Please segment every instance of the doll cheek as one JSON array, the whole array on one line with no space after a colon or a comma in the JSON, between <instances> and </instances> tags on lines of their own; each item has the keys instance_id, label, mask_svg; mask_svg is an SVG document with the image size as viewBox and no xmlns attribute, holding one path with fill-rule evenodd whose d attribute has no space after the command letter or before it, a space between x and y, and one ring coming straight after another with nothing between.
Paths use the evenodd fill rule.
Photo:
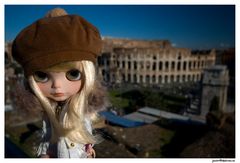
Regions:
<instances>
[{"instance_id":1,"label":"doll cheek","mask_svg":"<svg viewBox=\"0 0 240 163\"><path fill-rule=\"evenodd\" d=\"M78 82L75 83L75 82L71 84L71 89L69 91L73 94L75 94L79 92L81 87L81 82L80 81Z\"/></svg>"},{"instance_id":2,"label":"doll cheek","mask_svg":"<svg viewBox=\"0 0 240 163\"><path fill-rule=\"evenodd\" d=\"M49 91L50 93L50 88L48 84L46 83L37 83L38 86L42 93L46 96L48 93Z\"/></svg>"}]
</instances>

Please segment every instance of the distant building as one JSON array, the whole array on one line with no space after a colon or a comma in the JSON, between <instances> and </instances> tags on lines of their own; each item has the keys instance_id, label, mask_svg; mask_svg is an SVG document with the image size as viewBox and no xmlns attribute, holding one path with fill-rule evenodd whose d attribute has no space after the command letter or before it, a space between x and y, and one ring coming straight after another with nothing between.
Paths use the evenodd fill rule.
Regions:
<instances>
[{"instance_id":1,"label":"distant building","mask_svg":"<svg viewBox=\"0 0 240 163\"><path fill-rule=\"evenodd\" d=\"M234 103L235 101L235 72L236 74L235 69L235 62L236 64L235 56L235 48L231 48L226 50L225 49L222 53L221 58L221 64L223 65L227 65L227 67L229 71L229 79L228 96L228 101Z\"/></svg>"},{"instance_id":2,"label":"distant building","mask_svg":"<svg viewBox=\"0 0 240 163\"><path fill-rule=\"evenodd\" d=\"M103 80L114 84L127 83L132 83L144 85L159 85L163 84L174 83L195 82L200 81L203 69L211 66L215 64L216 55L215 50L199 51L192 51L186 48L174 48L168 40L161 40L153 41L139 40L121 39L103 38L104 46L102 56L98 58L98 71Z\"/></svg>"},{"instance_id":3,"label":"distant building","mask_svg":"<svg viewBox=\"0 0 240 163\"><path fill-rule=\"evenodd\" d=\"M201 115L202 117L206 117L206 114L210 111L212 106L217 107L220 111L225 112L226 108L227 98L227 90L229 83L229 76L227 66L219 65L215 65L217 66L208 67L210 68L204 70L204 74L202 84L201 106L200 111L201 111Z\"/></svg>"},{"instance_id":4,"label":"distant building","mask_svg":"<svg viewBox=\"0 0 240 163\"><path fill-rule=\"evenodd\" d=\"M5 111L9 111L13 110L13 105L14 101L17 101L14 99L14 95L16 92L15 88L17 81L23 81L24 78L23 73L22 67L14 60L13 59L11 53L12 45L11 41L10 43L5 43L5 86Z\"/></svg>"}]
</instances>

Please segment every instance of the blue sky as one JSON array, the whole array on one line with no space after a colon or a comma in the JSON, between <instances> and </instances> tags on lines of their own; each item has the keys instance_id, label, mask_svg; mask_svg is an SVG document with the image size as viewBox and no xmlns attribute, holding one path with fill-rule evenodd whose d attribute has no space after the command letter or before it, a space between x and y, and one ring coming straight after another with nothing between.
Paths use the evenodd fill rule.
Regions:
<instances>
[{"instance_id":1,"label":"blue sky","mask_svg":"<svg viewBox=\"0 0 240 163\"><path fill-rule=\"evenodd\" d=\"M102 36L106 36L123 38L144 39L159 39L157 40L166 39L171 41L174 46L179 47L195 49L224 48L235 47L235 5L5 5L5 41L13 40L22 29L36 20L42 17L51 9L58 7L64 8L69 14L77 14L82 16L99 28Z\"/></svg>"}]
</instances>

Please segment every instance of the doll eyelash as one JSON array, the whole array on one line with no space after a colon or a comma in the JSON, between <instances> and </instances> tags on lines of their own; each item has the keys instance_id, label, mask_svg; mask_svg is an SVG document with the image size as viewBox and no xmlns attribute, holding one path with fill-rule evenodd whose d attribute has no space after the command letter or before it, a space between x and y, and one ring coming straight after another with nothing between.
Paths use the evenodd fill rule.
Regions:
<instances>
[{"instance_id":1,"label":"doll eyelash","mask_svg":"<svg viewBox=\"0 0 240 163\"><path fill-rule=\"evenodd\" d=\"M82 77L82 76L81 72L77 69L73 69L66 72L66 78L70 81L76 81L81 79Z\"/></svg>"},{"instance_id":2,"label":"doll eyelash","mask_svg":"<svg viewBox=\"0 0 240 163\"><path fill-rule=\"evenodd\" d=\"M47 73L39 71L36 71L33 76L34 76L35 81L38 82L44 83L48 81L49 79L49 77Z\"/></svg>"}]
</instances>

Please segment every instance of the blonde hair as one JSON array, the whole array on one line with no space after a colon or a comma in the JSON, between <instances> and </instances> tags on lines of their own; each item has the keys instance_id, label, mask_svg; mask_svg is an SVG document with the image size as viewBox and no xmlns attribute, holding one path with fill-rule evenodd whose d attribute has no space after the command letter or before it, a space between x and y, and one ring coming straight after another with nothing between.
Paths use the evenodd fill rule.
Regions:
<instances>
[{"instance_id":1,"label":"blonde hair","mask_svg":"<svg viewBox=\"0 0 240 163\"><path fill-rule=\"evenodd\" d=\"M68 138L72 141L85 144L90 143L94 144L99 142L100 138L98 135L94 135L89 132L86 127L86 118L91 121L95 121L98 117L97 111L92 110L89 101L89 97L95 90L96 81L95 76L95 68L93 63L89 61L77 61L75 62L67 62L63 64L57 65L47 70L49 70L65 68L69 65L76 65L76 68L80 69L84 75L83 79L82 86L79 92L71 97L67 102L67 111L64 117L63 124L59 123L56 117L55 108L57 106L57 102L50 100L44 96L34 79L32 74L28 79L30 86L40 102L50 121L52 130L51 140L55 142L59 136L63 136Z\"/></svg>"}]
</instances>

